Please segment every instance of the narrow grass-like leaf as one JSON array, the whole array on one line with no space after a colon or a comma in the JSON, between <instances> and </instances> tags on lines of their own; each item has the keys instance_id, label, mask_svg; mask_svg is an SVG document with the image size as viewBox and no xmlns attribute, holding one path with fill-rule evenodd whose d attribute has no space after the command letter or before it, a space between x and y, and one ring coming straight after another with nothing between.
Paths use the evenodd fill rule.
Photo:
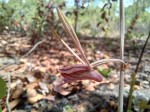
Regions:
<instances>
[{"instance_id":1,"label":"narrow grass-like leaf","mask_svg":"<svg viewBox=\"0 0 150 112\"><path fill-rule=\"evenodd\" d=\"M6 83L0 76L0 99L2 99L6 94Z\"/></svg>"}]
</instances>

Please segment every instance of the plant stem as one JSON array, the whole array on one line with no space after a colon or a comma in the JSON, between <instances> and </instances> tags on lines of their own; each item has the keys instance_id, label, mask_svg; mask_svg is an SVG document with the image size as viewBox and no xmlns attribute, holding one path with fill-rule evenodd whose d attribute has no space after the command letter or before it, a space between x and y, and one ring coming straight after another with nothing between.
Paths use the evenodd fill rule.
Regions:
<instances>
[{"instance_id":1,"label":"plant stem","mask_svg":"<svg viewBox=\"0 0 150 112\"><path fill-rule=\"evenodd\" d=\"M132 100L133 96L132 96L134 89L134 87L136 79L136 73L132 73L131 78L132 79L130 85L130 89L127 103L127 105L126 103L127 107L125 111L126 112L131 109Z\"/></svg>"},{"instance_id":2,"label":"plant stem","mask_svg":"<svg viewBox=\"0 0 150 112\"><path fill-rule=\"evenodd\" d=\"M125 27L125 20L124 5L124 0L120 0L120 35L121 47L120 45L121 49L120 53L121 55L120 56L121 60L124 60L124 41ZM118 112L123 112L123 100L124 86L124 77L123 64L121 64L120 72L120 76L119 89L119 102L118 100L119 103L118 108Z\"/></svg>"},{"instance_id":3,"label":"plant stem","mask_svg":"<svg viewBox=\"0 0 150 112\"><path fill-rule=\"evenodd\" d=\"M76 5L75 14L75 26L74 24L75 33L77 33L77 28L78 16L79 16L78 12L79 4L79 0L75 0L75 7Z\"/></svg>"}]
</instances>

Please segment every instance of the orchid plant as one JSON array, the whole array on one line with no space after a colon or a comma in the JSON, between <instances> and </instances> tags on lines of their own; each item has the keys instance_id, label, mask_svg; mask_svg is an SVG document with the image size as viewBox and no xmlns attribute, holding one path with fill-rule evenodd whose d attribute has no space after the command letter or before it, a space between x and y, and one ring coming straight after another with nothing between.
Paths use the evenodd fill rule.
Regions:
<instances>
[{"instance_id":1,"label":"orchid plant","mask_svg":"<svg viewBox=\"0 0 150 112\"><path fill-rule=\"evenodd\" d=\"M103 59L96 61L92 63L90 63L86 57L83 49L73 28L69 23L66 17L60 10L61 9L57 9L58 14L59 18L65 29L65 30L72 40L82 57L81 59L70 47L69 47L55 31L52 27L51 30L51 31L54 37L58 39L75 57L82 63L80 64L76 64L71 66L67 66L59 69L59 71L61 75L61 77L56 80L57 84L54 85L54 91L60 92L61 90L61 88L64 84L77 81L78 80L93 80L99 82L101 82L103 78L101 74L94 70L93 68L102 64L110 62L119 62L125 64L125 62L119 59Z\"/></svg>"}]
</instances>

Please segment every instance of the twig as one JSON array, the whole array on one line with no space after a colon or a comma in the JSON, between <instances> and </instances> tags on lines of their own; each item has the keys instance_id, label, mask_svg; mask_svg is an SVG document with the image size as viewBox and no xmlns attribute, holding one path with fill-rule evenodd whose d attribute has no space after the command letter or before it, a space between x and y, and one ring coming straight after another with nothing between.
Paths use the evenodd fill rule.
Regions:
<instances>
[{"instance_id":1,"label":"twig","mask_svg":"<svg viewBox=\"0 0 150 112\"><path fill-rule=\"evenodd\" d=\"M11 112L11 109L9 103L10 92L10 88L11 78L11 74L9 73L7 74L8 80L8 89L7 93L6 102L8 112Z\"/></svg>"},{"instance_id":2,"label":"twig","mask_svg":"<svg viewBox=\"0 0 150 112\"><path fill-rule=\"evenodd\" d=\"M26 57L27 56L32 52L34 51L32 50L35 50L37 46L43 43L44 42L46 41L44 40L37 42L26 54L21 57L22 58Z\"/></svg>"},{"instance_id":3,"label":"twig","mask_svg":"<svg viewBox=\"0 0 150 112\"><path fill-rule=\"evenodd\" d=\"M0 70L4 70L3 69L10 66L14 64L19 64L20 63L20 59L25 57L29 55L31 53L36 49L38 45L43 44L41 43L45 42L45 40L43 40L38 42L24 55L20 57L22 58L19 58L17 57L14 62L9 63L6 65L0 68Z\"/></svg>"},{"instance_id":4,"label":"twig","mask_svg":"<svg viewBox=\"0 0 150 112\"><path fill-rule=\"evenodd\" d=\"M124 60L124 41L125 27L125 20L124 5L124 0L120 0L120 35L121 45L121 49L120 53L121 55L120 56L121 60ZM124 77L123 64L121 64L120 72L120 76L119 89L119 102L118 100L119 103L118 108L118 112L123 112L123 100L124 86Z\"/></svg>"}]
</instances>

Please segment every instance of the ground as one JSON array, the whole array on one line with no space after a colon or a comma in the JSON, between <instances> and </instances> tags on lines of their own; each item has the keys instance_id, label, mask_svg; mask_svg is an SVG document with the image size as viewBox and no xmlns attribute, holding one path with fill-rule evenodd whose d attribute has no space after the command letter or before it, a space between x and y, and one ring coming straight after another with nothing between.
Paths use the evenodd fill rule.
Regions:
<instances>
[{"instance_id":1,"label":"ground","mask_svg":"<svg viewBox=\"0 0 150 112\"><path fill-rule=\"evenodd\" d=\"M71 65L75 63L79 63L75 58L61 43L50 37L46 41L42 41L36 48L29 52L34 45L31 45L31 38L27 36L25 37L21 37L17 34L6 33L0 35L0 68L0 76L7 82L9 82L8 76L11 75L10 82L10 95L9 102L10 108L16 112L27 112L25 111L34 112L98 112L116 112L118 104L117 102L118 96L119 72L119 64L110 63L102 65L101 67L107 69L113 69L109 77L104 79L102 82L87 81L80 81L65 85L64 88L65 89L61 94L53 91L53 84L60 74L59 75L58 69L64 66ZM83 37L79 39L85 51L87 57L90 62L94 62L96 60L107 58L120 58L120 50L119 39L115 38L105 38ZM150 43L146 48L143 58L138 71L136 82L134 95L135 99L139 100L143 100L150 101L150 57ZM125 73L125 85L124 83L125 92L124 96L125 96L124 104L126 104L127 96L129 91L130 85L131 75L135 69L138 61L142 46L144 45L145 40L139 39L135 40L129 41L125 43L125 60L128 64ZM67 42L68 38L63 38L73 49L73 50L79 54L70 40ZM135 103L133 107L133 111L138 112L138 108ZM4 106L4 112L6 111L6 106Z\"/></svg>"}]
</instances>

